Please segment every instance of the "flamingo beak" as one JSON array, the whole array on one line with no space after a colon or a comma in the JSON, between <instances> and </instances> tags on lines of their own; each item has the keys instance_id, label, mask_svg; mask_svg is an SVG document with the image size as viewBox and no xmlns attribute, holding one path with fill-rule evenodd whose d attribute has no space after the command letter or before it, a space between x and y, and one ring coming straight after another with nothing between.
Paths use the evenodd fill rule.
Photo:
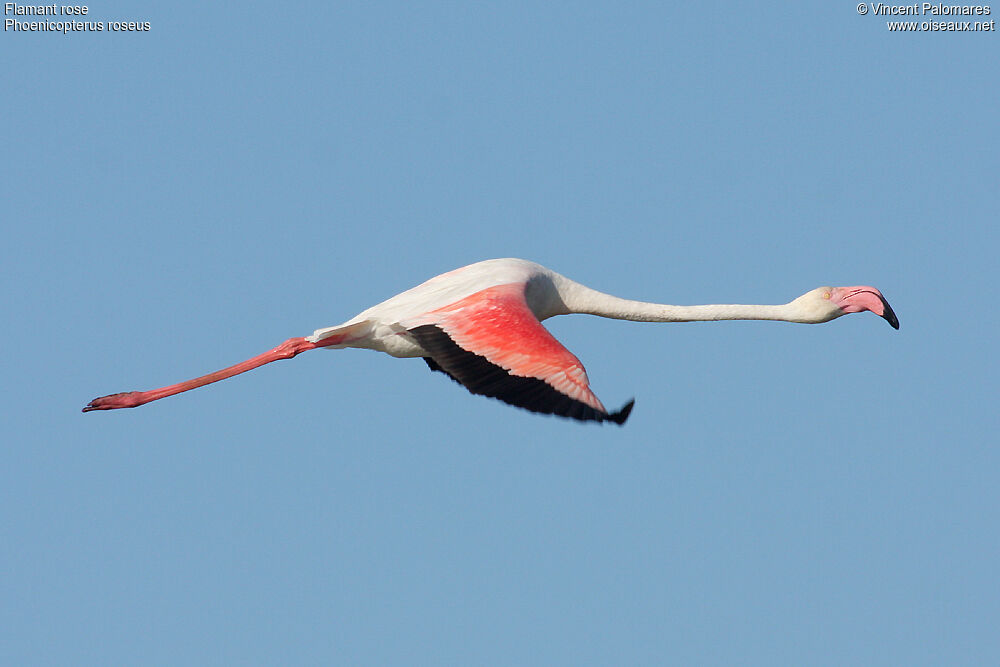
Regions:
<instances>
[{"instance_id":1,"label":"flamingo beak","mask_svg":"<svg viewBox=\"0 0 1000 667\"><path fill-rule=\"evenodd\" d=\"M831 301L846 313L853 313L865 311L870 311L883 318L895 329L899 330L899 322L891 307L880 291L873 287L867 286L856 286L854 287L842 287L833 289L831 295Z\"/></svg>"}]
</instances>

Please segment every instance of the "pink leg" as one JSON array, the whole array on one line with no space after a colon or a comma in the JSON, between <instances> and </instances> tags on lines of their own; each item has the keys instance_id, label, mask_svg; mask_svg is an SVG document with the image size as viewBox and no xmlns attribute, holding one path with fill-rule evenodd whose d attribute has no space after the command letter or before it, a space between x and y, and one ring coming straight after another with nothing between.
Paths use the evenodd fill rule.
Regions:
<instances>
[{"instance_id":1,"label":"pink leg","mask_svg":"<svg viewBox=\"0 0 1000 667\"><path fill-rule=\"evenodd\" d=\"M269 351L240 363L204 376L158 389L146 391L137 391L113 394L94 399L84 408L82 412L136 407L146 403L225 379L277 360L289 359L304 351L336 344L342 341L344 337L334 336L313 344L302 338L292 338Z\"/></svg>"}]
</instances>

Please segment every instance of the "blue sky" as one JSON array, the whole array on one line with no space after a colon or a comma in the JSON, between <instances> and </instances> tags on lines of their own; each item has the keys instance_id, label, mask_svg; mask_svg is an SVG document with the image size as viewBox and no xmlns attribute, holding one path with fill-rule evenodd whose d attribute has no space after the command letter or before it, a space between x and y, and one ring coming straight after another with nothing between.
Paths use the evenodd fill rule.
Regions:
<instances>
[{"instance_id":1,"label":"blue sky","mask_svg":"<svg viewBox=\"0 0 1000 667\"><path fill-rule=\"evenodd\" d=\"M1000 519L996 391L998 151L997 33L889 33L882 19L846 3L776 3L764 9L718 4L209 3L189 6L106 2L89 6L91 19L150 21L146 34L3 34L2 154L4 347L0 662L7 664L830 664L995 664L1000 662ZM556 318L546 324L586 365L595 391L609 407L637 398L624 429L542 417L468 394L421 363L362 351L317 352L135 410L80 414L89 398L117 391L152 388L211 371L350 316L433 275L483 258L529 258L599 290L664 303L784 302L818 285L875 284L900 316L900 332L870 314L816 326L764 323L635 324L583 316Z\"/></svg>"}]
</instances>

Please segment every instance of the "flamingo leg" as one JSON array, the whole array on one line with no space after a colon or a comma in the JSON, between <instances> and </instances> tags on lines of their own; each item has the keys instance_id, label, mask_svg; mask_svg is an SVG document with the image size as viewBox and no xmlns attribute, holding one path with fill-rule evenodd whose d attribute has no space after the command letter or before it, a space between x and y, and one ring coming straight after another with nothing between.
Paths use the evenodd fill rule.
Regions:
<instances>
[{"instance_id":1,"label":"flamingo leg","mask_svg":"<svg viewBox=\"0 0 1000 667\"><path fill-rule=\"evenodd\" d=\"M302 352L339 343L344 337L333 336L316 343L309 342L303 337L291 338L271 350L247 360L229 367L194 379L153 390L117 393L94 399L83 408L83 412L136 407L163 398L235 376L274 361L292 358Z\"/></svg>"}]
</instances>

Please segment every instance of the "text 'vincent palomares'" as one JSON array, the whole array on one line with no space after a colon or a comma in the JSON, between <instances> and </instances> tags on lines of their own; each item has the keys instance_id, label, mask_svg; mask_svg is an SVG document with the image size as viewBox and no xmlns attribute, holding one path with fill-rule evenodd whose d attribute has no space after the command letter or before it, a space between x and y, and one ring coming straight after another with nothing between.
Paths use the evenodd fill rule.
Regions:
<instances>
[{"instance_id":1,"label":"text 'vincent palomares'","mask_svg":"<svg viewBox=\"0 0 1000 667\"><path fill-rule=\"evenodd\" d=\"M947 5L940 3L921 2L910 5L888 5L881 3L869 3L873 15L903 15L922 16L926 15L937 16L985 16L991 14L991 7L987 5Z\"/></svg>"}]
</instances>

